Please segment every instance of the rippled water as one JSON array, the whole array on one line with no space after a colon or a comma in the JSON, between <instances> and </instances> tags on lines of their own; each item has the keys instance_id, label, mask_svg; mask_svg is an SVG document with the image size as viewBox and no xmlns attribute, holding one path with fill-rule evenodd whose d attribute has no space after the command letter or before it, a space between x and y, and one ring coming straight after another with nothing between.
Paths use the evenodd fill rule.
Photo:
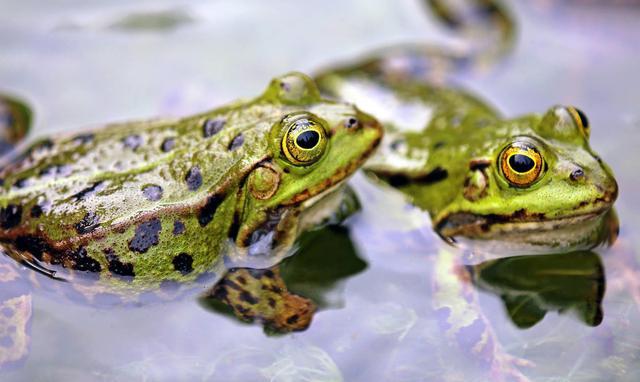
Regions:
<instances>
[{"instance_id":1,"label":"rippled water","mask_svg":"<svg viewBox=\"0 0 640 382\"><path fill-rule=\"evenodd\" d=\"M399 195L376 187L359 174L351 181L363 200L363 212L349 221L351 243L344 232L325 232L304 244L303 253L282 267L291 289L315 299L321 308L307 331L286 335L266 335L258 325L242 324L191 299L133 309L97 309L61 300L34 290L31 350L25 365L0 376L3 381L34 380L172 380L374 381L486 380L522 374L533 380L612 380L631 381L640 380L640 236L631 228L640 224L640 208L637 204L640 119L637 105L640 100L639 8L621 5L556 5L552 2L517 2L512 5L521 33L514 53L494 71L461 77L460 82L485 97L507 115L543 111L555 103L578 105L588 113L593 127L591 143L614 170L622 190L617 205L622 231L617 244L588 261L602 262L606 281L602 322L594 328L576 314L582 308L552 300L563 292L540 297L550 310L540 322L526 330L517 327L496 292L479 291L449 271L457 253L448 250L430 231L426 215L407 206ZM307 1L303 7L296 1L217 1L203 6L200 2L142 1L61 1L53 3L24 0L0 4L0 91L24 96L36 111L35 133L49 133L113 121L161 115L180 115L203 110L235 98L254 96L277 74L296 69L309 72L374 47L407 40L449 41L415 0L355 1ZM567 309L558 315L557 305Z\"/></svg>"}]
</instances>

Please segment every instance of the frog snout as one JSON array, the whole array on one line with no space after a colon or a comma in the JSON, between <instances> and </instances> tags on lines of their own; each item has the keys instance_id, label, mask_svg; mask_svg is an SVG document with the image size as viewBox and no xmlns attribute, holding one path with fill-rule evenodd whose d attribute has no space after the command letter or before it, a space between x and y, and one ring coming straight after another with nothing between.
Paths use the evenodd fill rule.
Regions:
<instances>
[{"instance_id":1,"label":"frog snout","mask_svg":"<svg viewBox=\"0 0 640 382\"><path fill-rule=\"evenodd\" d=\"M572 164L570 168L565 168L565 174L568 178L568 181L574 184L583 184L595 188L598 194L599 194L597 198L604 203L611 204L616 200L618 192L618 185L610 170L604 166L600 160L597 165L593 167L584 167L576 163Z\"/></svg>"},{"instance_id":2,"label":"frog snout","mask_svg":"<svg viewBox=\"0 0 640 382\"><path fill-rule=\"evenodd\" d=\"M608 180L604 185L600 187L602 194L602 200L607 203L613 204L617 198L618 194L618 185L615 179L611 175Z\"/></svg>"},{"instance_id":3,"label":"frog snout","mask_svg":"<svg viewBox=\"0 0 640 382\"><path fill-rule=\"evenodd\" d=\"M570 181L575 183L580 182L585 183L596 190L597 194L597 200L598 200L607 204L613 204L617 198L618 192L618 185L610 170L604 166L589 170L585 170L580 167L576 167L569 176Z\"/></svg>"}]
</instances>

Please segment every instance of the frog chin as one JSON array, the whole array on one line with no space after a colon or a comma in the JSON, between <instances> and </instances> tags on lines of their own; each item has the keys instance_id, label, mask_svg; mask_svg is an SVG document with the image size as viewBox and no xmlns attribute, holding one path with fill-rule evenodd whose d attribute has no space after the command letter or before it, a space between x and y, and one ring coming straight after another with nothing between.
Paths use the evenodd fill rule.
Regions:
<instances>
[{"instance_id":1,"label":"frog chin","mask_svg":"<svg viewBox=\"0 0 640 382\"><path fill-rule=\"evenodd\" d=\"M484 253L507 254L511 255L522 254L533 254L590 249L605 243L613 243L617 234L617 218L609 206L598 209L552 219L548 219L541 215L519 216L514 220L513 216L485 215L475 215L468 213L457 213L450 216L436 228L439 234L450 243Z\"/></svg>"}]
</instances>

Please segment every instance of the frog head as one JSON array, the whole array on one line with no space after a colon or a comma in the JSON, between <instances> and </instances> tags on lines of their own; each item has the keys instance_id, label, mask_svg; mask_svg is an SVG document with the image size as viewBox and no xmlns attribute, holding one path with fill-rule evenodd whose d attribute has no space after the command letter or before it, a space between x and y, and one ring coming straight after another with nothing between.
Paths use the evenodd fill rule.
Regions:
<instances>
[{"instance_id":1,"label":"frog head","mask_svg":"<svg viewBox=\"0 0 640 382\"><path fill-rule=\"evenodd\" d=\"M321 98L313 81L305 75L298 73L290 73L274 80L259 100L277 106L278 113L267 135L268 156L250 172L243 188L243 204L240 230L236 242L239 247L248 247L251 258L256 259L258 254L267 255L272 263L274 246L288 247L303 226L300 222L309 220L309 215L318 215L318 206L327 206L319 202L339 187L345 179L359 168L374 150L381 139L382 129L377 121L350 104L334 102ZM263 266L270 264L257 264Z\"/></svg>"},{"instance_id":2,"label":"frog head","mask_svg":"<svg viewBox=\"0 0 640 382\"><path fill-rule=\"evenodd\" d=\"M609 212L617 196L618 188L611 170L589 146L590 126L585 113L574 107L555 106L541 116L532 115L505 122L493 129L490 143L477 147L465 173L462 192L435 216L434 223L441 235L448 238L462 237L514 243L508 249L523 248L529 251L533 248L579 248L592 247L607 238L604 229L615 215Z\"/></svg>"}]
</instances>

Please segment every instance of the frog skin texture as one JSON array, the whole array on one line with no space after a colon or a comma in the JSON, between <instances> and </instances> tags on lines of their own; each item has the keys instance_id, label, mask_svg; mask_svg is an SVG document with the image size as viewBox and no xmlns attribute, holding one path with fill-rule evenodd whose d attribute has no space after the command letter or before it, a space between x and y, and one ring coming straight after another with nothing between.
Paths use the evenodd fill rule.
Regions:
<instances>
[{"instance_id":1,"label":"frog skin texture","mask_svg":"<svg viewBox=\"0 0 640 382\"><path fill-rule=\"evenodd\" d=\"M166 284L190 282L214 273L214 279L230 266L257 266L265 269L281 260L305 224L305 214L323 196L352 174L375 149L382 135L378 123L351 105L321 99L313 82L303 74L293 73L274 79L263 95L249 102L240 102L198 115L181 119L119 124L71 136L46 138L36 143L3 168L0 177L4 182L0 195L0 240L13 258L36 268L54 270L57 277L87 276L95 293L101 290L95 284L127 292L154 289Z\"/></svg>"}]
</instances>

